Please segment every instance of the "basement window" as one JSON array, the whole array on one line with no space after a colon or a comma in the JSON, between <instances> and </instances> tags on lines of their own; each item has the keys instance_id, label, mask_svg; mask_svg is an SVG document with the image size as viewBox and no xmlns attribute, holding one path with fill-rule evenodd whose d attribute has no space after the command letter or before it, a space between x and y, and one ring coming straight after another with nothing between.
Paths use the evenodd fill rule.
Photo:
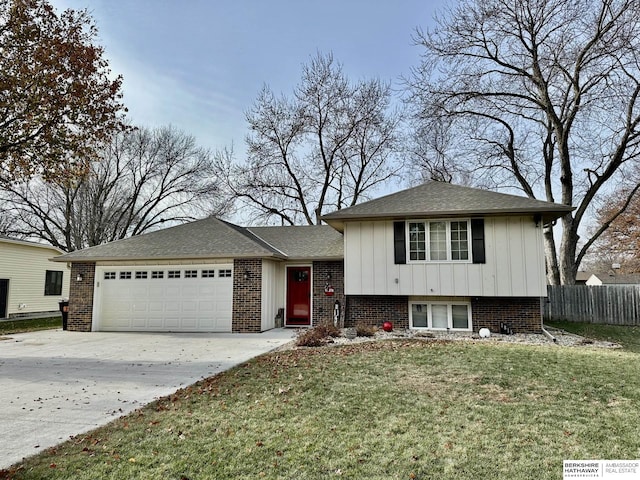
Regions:
<instances>
[{"instance_id":1,"label":"basement window","mask_svg":"<svg viewBox=\"0 0 640 480\"><path fill-rule=\"evenodd\" d=\"M449 330L470 331L472 328L471 313L471 307L469 303L426 302L410 302L410 328L415 329Z\"/></svg>"}]
</instances>

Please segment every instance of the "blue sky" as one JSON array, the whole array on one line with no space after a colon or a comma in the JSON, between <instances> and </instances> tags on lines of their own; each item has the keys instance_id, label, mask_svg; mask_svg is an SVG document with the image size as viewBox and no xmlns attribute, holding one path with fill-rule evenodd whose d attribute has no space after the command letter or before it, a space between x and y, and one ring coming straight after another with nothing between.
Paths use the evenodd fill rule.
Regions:
<instances>
[{"instance_id":1,"label":"blue sky","mask_svg":"<svg viewBox=\"0 0 640 480\"><path fill-rule=\"evenodd\" d=\"M245 122L244 113L251 105L262 85L268 84L275 92L289 94L300 78L301 65L317 52L332 52L352 79L378 77L400 88L400 77L419 63L420 48L413 45L411 37L416 27L428 28L432 24L434 15L448 0L398 0L394 1L334 0L313 1L267 0L51 0L57 10L88 8L99 28L99 41L105 48L113 72L124 75L125 103L129 109L129 118L137 125L154 126L171 124L197 138L199 144L214 149L234 144L238 154L244 151Z\"/></svg>"}]
</instances>

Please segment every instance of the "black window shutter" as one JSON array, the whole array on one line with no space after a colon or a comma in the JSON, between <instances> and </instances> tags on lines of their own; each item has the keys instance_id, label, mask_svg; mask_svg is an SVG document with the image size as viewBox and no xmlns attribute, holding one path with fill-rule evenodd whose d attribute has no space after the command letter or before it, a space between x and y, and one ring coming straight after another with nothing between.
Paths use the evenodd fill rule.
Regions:
<instances>
[{"instance_id":1,"label":"black window shutter","mask_svg":"<svg viewBox=\"0 0 640 480\"><path fill-rule=\"evenodd\" d=\"M484 225L484 219L471 219L472 245L472 259L474 264L479 264L486 263L485 256L485 248Z\"/></svg>"},{"instance_id":2,"label":"black window shutter","mask_svg":"<svg viewBox=\"0 0 640 480\"><path fill-rule=\"evenodd\" d=\"M398 221L394 223L394 264L406 264L406 250L405 227L405 221Z\"/></svg>"}]
</instances>

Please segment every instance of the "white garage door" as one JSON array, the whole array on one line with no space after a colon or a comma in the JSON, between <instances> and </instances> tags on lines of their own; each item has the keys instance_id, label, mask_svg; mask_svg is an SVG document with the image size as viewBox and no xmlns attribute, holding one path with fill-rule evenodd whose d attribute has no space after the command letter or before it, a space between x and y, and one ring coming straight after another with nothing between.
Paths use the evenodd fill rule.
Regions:
<instances>
[{"instance_id":1,"label":"white garage door","mask_svg":"<svg viewBox=\"0 0 640 480\"><path fill-rule=\"evenodd\" d=\"M232 327L232 297L233 275L231 263L223 265L169 265L96 267L96 284L94 310L94 328L101 331L145 331L168 332L230 332Z\"/></svg>"}]
</instances>

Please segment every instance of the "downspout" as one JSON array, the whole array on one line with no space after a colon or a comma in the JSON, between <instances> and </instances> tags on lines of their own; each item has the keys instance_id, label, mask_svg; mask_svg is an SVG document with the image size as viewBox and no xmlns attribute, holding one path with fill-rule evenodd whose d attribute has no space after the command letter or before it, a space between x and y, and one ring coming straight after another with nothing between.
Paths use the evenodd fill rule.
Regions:
<instances>
[{"instance_id":1,"label":"downspout","mask_svg":"<svg viewBox=\"0 0 640 480\"><path fill-rule=\"evenodd\" d=\"M544 306L543 308L544 303L542 303L547 301L547 297L542 297L540 298L540 302L542 313L541 311L542 315L541 329L543 334L554 343L557 343L557 338L555 337L549 332L544 328Z\"/></svg>"},{"instance_id":2,"label":"downspout","mask_svg":"<svg viewBox=\"0 0 640 480\"><path fill-rule=\"evenodd\" d=\"M557 338L556 338L549 332L544 328L544 324L542 324L541 328L543 334L555 343L557 343Z\"/></svg>"}]
</instances>

